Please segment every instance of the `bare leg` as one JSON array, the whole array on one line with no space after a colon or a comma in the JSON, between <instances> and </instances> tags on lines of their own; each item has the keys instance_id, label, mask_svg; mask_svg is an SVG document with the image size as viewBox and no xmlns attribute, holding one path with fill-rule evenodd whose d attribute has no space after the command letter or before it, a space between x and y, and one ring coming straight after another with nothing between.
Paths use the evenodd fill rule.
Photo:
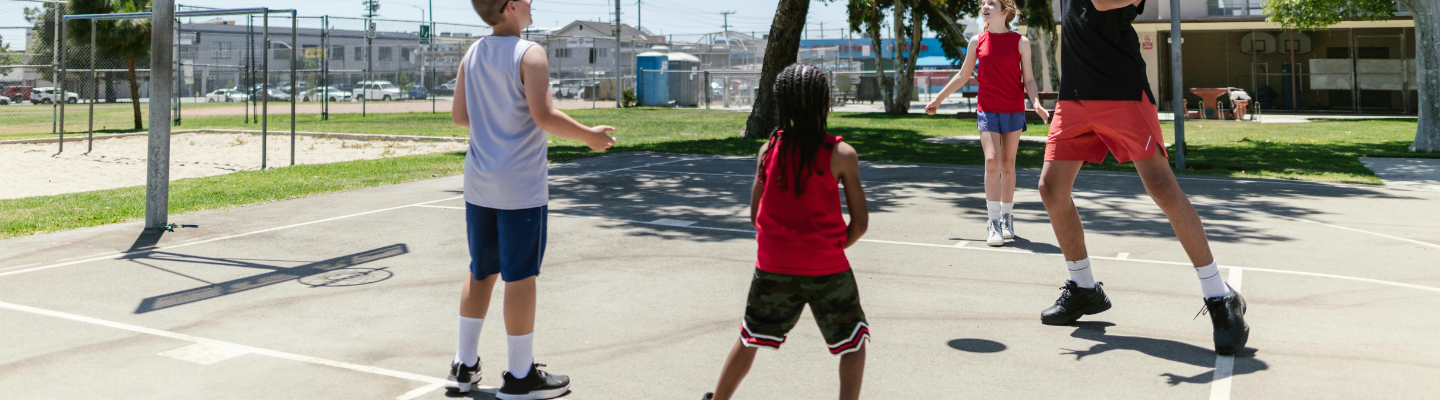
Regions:
<instances>
[{"instance_id":1,"label":"bare leg","mask_svg":"<svg viewBox=\"0 0 1440 400\"><path fill-rule=\"evenodd\" d=\"M840 400L854 400L859 398L862 384L866 350L865 346L862 344L858 350L841 356L839 368L840 382Z\"/></svg>"},{"instance_id":2,"label":"bare leg","mask_svg":"<svg viewBox=\"0 0 1440 400\"><path fill-rule=\"evenodd\" d=\"M713 400L729 400L750 369L756 354L756 348L745 346L741 341L737 340L728 357L722 369L720 378L714 392Z\"/></svg>"},{"instance_id":3,"label":"bare leg","mask_svg":"<svg viewBox=\"0 0 1440 400\"><path fill-rule=\"evenodd\" d=\"M1166 157L1161 156L1160 151L1157 147L1155 156L1134 161L1136 168L1149 195L1166 215L1174 231L1194 266L1199 267L1208 265L1214 261L1200 217L1178 184Z\"/></svg>"},{"instance_id":4,"label":"bare leg","mask_svg":"<svg viewBox=\"0 0 1440 400\"><path fill-rule=\"evenodd\" d=\"M980 134L982 149L985 159L984 182L985 197L987 201L1001 201L1002 184L1001 177L1001 158L1000 154L1003 140L1000 134L993 132L982 131Z\"/></svg>"},{"instance_id":5,"label":"bare leg","mask_svg":"<svg viewBox=\"0 0 1440 400\"><path fill-rule=\"evenodd\" d=\"M1042 170L1039 187L1040 194L1065 259L1071 261L1077 261L1089 257L1085 247L1083 226L1080 217L1071 197L1074 181L1083 163L1082 161L1046 161Z\"/></svg>"},{"instance_id":6,"label":"bare leg","mask_svg":"<svg viewBox=\"0 0 1440 400\"><path fill-rule=\"evenodd\" d=\"M464 317L482 319L487 315L494 286L498 278L499 274L493 274L487 277L483 280L475 280L472 275L467 273L468 278L464 283L462 291L460 309L460 315Z\"/></svg>"},{"instance_id":7,"label":"bare leg","mask_svg":"<svg viewBox=\"0 0 1440 400\"><path fill-rule=\"evenodd\" d=\"M1014 194L1016 185L1015 166L1016 157L1021 135L1019 131L998 135L1002 137L1000 148L998 152L1000 169L1001 183L1001 189L1000 200L1004 203L1014 203Z\"/></svg>"},{"instance_id":8,"label":"bare leg","mask_svg":"<svg viewBox=\"0 0 1440 400\"><path fill-rule=\"evenodd\" d=\"M506 283L504 298L504 316L507 334L513 336L525 335L533 332L534 328L536 305L536 277L533 276L522 280Z\"/></svg>"}]
</instances>

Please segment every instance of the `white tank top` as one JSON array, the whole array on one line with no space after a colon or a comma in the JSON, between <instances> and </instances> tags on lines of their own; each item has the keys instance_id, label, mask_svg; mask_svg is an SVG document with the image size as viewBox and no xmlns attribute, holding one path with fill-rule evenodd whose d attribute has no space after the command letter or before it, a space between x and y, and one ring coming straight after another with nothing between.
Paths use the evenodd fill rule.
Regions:
<instances>
[{"instance_id":1,"label":"white tank top","mask_svg":"<svg viewBox=\"0 0 1440 400\"><path fill-rule=\"evenodd\" d=\"M534 121L524 94L520 71L521 60L526 50L538 44L517 37L487 36L475 42L464 55L464 93L470 124L470 140L464 166L464 197L467 202L479 206L497 209L510 210L540 207L548 204L547 137ZM548 79L547 75L530 79Z\"/></svg>"}]
</instances>

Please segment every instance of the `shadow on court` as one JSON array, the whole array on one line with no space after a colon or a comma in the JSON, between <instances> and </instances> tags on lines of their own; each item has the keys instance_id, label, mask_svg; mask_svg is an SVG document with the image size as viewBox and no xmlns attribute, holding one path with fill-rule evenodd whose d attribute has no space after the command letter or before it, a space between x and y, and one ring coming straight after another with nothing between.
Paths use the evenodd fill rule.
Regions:
<instances>
[{"instance_id":1,"label":"shadow on court","mask_svg":"<svg viewBox=\"0 0 1440 400\"><path fill-rule=\"evenodd\" d=\"M1085 357L1113 351L1134 351L1153 357L1203 368L1214 368L1217 356L1213 349L1170 340L1108 334L1105 329L1116 324L1108 322L1078 322L1070 336L1099 342L1088 349L1080 350L1067 349L1062 355L1074 355L1076 361L1080 361ZM1255 358L1256 349L1248 347L1235 356L1233 375L1244 375L1268 369L1268 365L1262 360ZM1166 377L1169 385L1173 386L1181 383L1204 384L1210 383L1213 377L1213 371L1187 377L1168 373L1160 374Z\"/></svg>"},{"instance_id":2,"label":"shadow on court","mask_svg":"<svg viewBox=\"0 0 1440 400\"><path fill-rule=\"evenodd\" d=\"M150 297L142 300L134 313L141 314L296 280L311 287L355 286L379 282L390 278L394 274L385 268L353 268L359 265L407 254L410 249L404 244L395 244L370 250L293 267L280 267L258 263L253 261L280 261L208 257L167 252L153 252L125 257L129 261L208 284L201 287ZM269 270L273 272L223 282L213 283L173 270L164 268L148 261L212 265Z\"/></svg>"}]
</instances>

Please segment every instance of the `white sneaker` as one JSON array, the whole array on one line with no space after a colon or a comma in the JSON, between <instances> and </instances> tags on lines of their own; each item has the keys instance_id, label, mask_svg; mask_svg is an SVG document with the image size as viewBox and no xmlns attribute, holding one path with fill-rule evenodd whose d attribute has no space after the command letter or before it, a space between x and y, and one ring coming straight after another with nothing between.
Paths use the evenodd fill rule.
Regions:
<instances>
[{"instance_id":1,"label":"white sneaker","mask_svg":"<svg viewBox=\"0 0 1440 400\"><path fill-rule=\"evenodd\" d=\"M1005 239L1009 239L1013 240L1016 236L1014 232L1013 219L1013 214L1007 213L1002 215L1001 222L1001 227L1002 237Z\"/></svg>"},{"instance_id":2,"label":"white sneaker","mask_svg":"<svg viewBox=\"0 0 1440 400\"><path fill-rule=\"evenodd\" d=\"M987 245L994 247L1004 246L1004 239L1001 233L1001 222L998 220L989 220L987 224Z\"/></svg>"}]
</instances>

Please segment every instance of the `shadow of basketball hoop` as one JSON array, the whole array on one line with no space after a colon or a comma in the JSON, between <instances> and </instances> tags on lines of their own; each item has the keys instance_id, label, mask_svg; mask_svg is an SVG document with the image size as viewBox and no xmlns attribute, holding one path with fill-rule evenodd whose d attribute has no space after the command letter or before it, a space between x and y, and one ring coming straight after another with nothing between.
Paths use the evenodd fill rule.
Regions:
<instances>
[{"instance_id":1,"label":"shadow of basketball hoop","mask_svg":"<svg viewBox=\"0 0 1440 400\"><path fill-rule=\"evenodd\" d=\"M342 287L366 285L381 282L392 277L393 273L384 268L346 268L321 274L308 276L300 278L297 282L312 287Z\"/></svg>"}]
</instances>

